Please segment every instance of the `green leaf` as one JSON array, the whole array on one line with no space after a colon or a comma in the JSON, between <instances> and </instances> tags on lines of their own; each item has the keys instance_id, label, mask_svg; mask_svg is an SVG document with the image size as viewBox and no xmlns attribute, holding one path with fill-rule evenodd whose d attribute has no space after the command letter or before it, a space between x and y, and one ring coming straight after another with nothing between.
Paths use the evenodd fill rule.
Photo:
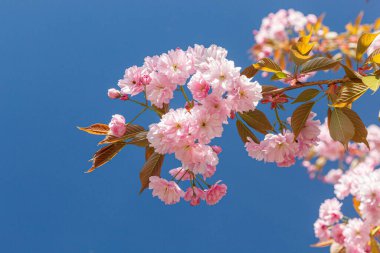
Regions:
<instances>
[{"instance_id":1,"label":"green leaf","mask_svg":"<svg viewBox=\"0 0 380 253\"><path fill-rule=\"evenodd\" d=\"M325 57L316 57L304 63L300 66L300 73L306 73L315 71L326 70L330 69L336 66L339 62L339 61Z\"/></svg>"},{"instance_id":2,"label":"green leaf","mask_svg":"<svg viewBox=\"0 0 380 253\"><path fill-rule=\"evenodd\" d=\"M352 122L348 116L343 112L341 108L336 108L333 110L331 110L331 114L330 119L328 123L330 134L333 140L341 142L347 150L348 144L348 142L354 137L355 133L355 128Z\"/></svg>"},{"instance_id":3,"label":"green leaf","mask_svg":"<svg viewBox=\"0 0 380 253\"><path fill-rule=\"evenodd\" d=\"M251 127L257 131L263 134L267 134L269 130L270 131L273 131L273 127L269 121L266 116L262 111L256 109L253 111L251 111L243 113L239 113L239 116Z\"/></svg>"},{"instance_id":4,"label":"green leaf","mask_svg":"<svg viewBox=\"0 0 380 253\"><path fill-rule=\"evenodd\" d=\"M377 76L366 76L362 78L363 83L369 88L375 92L377 91L380 85L380 78Z\"/></svg>"},{"instance_id":5,"label":"green leaf","mask_svg":"<svg viewBox=\"0 0 380 253\"><path fill-rule=\"evenodd\" d=\"M282 72L276 72L271 78L271 80L280 80L288 77L288 75L286 73Z\"/></svg>"},{"instance_id":6,"label":"green leaf","mask_svg":"<svg viewBox=\"0 0 380 253\"><path fill-rule=\"evenodd\" d=\"M353 125L355 130L354 133L354 135L351 140L357 143L364 143L369 149L369 144L367 140L367 135L368 133L366 127L357 113L350 109L346 107L342 108L341 109L346 116L350 119Z\"/></svg>"},{"instance_id":7,"label":"green leaf","mask_svg":"<svg viewBox=\"0 0 380 253\"><path fill-rule=\"evenodd\" d=\"M260 60L255 64L253 64L253 67L260 70L268 72L272 72L276 73L277 72L281 72L282 70L280 66L272 60L269 58L263 58Z\"/></svg>"},{"instance_id":8,"label":"green leaf","mask_svg":"<svg viewBox=\"0 0 380 253\"><path fill-rule=\"evenodd\" d=\"M241 72L241 75L245 75L247 78L251 78L256 75L257 71L258 73L258 69L257 69L252 65L250 65Z\"/></svg>"},{"instance_id":9,"label":"green leaf","mask_svg":"<svg viewBox=\"0 0 380 253\"><path fill-rule=\"evenodd\" d=\"M356 53L356 60L359 61L360 61L363 55L379 33L372 33L374 34L368 33L363 33L360 37L358 41Z\"/></svg>"},{"instance_id":10,"label":"green leaf","mask_svg":"<svg viewBox=\"0 0 380 253\"><path fill-rule=\"evenodd\" d=\"M159 154L155 152L154 153L150 155L140 172L140 176L141 186L140 193L142 193L149 185L149 178L152 176L160 176L161 170L163 163L164 159L164 155Z\"/></svg>"},{"instance_id":11,"label":"green leaf","mask_svg":"<svg viewBox=\"0 0 380 253\"><path fill-rule=\"evenodd\" d=\"M96 152L91 160L93 163L92 167L85 173L89 173L93 171L99 167L107 163L108 162L122 150L126 144L125 142L118 142L106 146L102 148Z\"/></svg>"},{"instance_id":12,"label":"green leaf","mask_svg":"<svg viewBox=\"0 0 380 253\"><path fill-rule=\"evenodd\" d=\"M320 92L320 90L316 89L307 89L303 91L302 91L292 103L292 104L300 102L305 102L310 100L317 96Z\"/></svg>"},{"instance_id":13,"label":"green leaf","mask_svg":"<svg viewBox=\"0 0 380 253\"><path fill-rule=\"evenodd\" d=\"M259 140L249 129L241 120L237 120L236 123L237 129L240 137L244 143L248 142L249 141L248 138L249 136L254 142L259 143L261 142Z\"/></svg>"},{"instance_id":14,"label":"green leaf","mask_svg":"<svg viewBox=\"0 0 380 253\"><path fill-rule=\"evenodd\" d=\"M341 88L338 96L335 102L332 106L335 107L345 107L353 102L363 95L368 89L369 88L365 85L361 83L345 83Z\"/></svg>"},{"instance_id":15,"label":"green leaf","mask_svg":"<svg viewBox=\"0 0 380 253\"><path fill-rule=\"evenodd\" d=\"M291 127L292 127L295 138L296 139L301 131L304 127L307 119L310 113L313 106L314 106L315 102L310 101L303 104L296 108L293 113L291 119Z\"/></svg>"}]
</instances>

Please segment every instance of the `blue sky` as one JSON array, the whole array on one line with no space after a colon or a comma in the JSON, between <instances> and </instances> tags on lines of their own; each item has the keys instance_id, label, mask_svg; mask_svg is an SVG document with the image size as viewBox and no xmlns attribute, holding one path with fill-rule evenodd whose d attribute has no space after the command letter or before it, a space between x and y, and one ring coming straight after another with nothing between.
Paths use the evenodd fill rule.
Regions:
<instances>
[{"instance_id":1,"label":"blue sky","mask_svg":"<svg viewBox=\"0 0 380 253\"><path fill-rule=\"evenodd\" d=\"M229 187L228 195L216 207L203 206L192 208L185 203L169 207L152 198L150 191L138 196L139 184L138 173L143 163L142 149L128 147L110 163L90 175L82 173L91 166L87 161L96 149L98 138L78 131L75 127L98 122L108 122L112 114L119 113L131 119L137 108L106 98L106 89L114 86L127 66L142 64L144 56L162 53L176 47L186 48L195 43L207 45L214 43L229 49L229 57L239 66L248 66L250 62L247 51L253 42L252 29L259 27L261 19L270 12L283 8L294 8L307 13L327 13L325 23L335 30L342 31L345 24L354 19L360 10L365 10L364 22L371 22L377 17L380 4L378 0L303 1L246 0L224 1L211 0L181 1L134 1L10 0L0 0L0 101L2 130L0 192L0 252L76 253L177 252L328 252L308 247L315 241L312 226L321 202L332 195L331 187L309 179L303 167L280 168L257 162L248 157L233 125L227 126L223 138L215 142L224 148L215 179L221 178ZM378 97L367 95L355 107L367 124L376 122L379 105ZM179 165L173 158L165 160L163 173ZM146 126L157 120L152 114L138 122ZM316 110L324 117L326 107Z\"/></svg>"}]
</instances>

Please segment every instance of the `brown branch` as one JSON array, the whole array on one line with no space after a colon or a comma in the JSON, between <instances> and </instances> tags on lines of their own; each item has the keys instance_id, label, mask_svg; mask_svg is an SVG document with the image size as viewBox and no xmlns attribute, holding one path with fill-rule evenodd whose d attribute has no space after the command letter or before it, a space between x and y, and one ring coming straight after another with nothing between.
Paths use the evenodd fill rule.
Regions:
<instances>
[{"instance_id":1,"label":"brown branch","mask_svg":"<svg viewBox=\"0 0 380 253\"><path fill-rule=\"evenodd\" d=\"M346 82L350 80L349 78L342 78L344 79L326 80L316 81L312 82L298 83L296 85L283 88L281 88L265 92L262 93L263 97L270 95L274 95L288 91L300 88L312 86L325 84L329 85L338 83L342 83Z\"/></svg>"}]
</instances>

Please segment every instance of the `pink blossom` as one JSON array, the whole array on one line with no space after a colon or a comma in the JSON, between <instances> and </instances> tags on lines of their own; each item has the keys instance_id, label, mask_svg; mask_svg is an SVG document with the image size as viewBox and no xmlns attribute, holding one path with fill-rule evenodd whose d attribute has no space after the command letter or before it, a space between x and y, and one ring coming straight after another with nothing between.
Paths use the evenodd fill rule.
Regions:
<instances>
[{"instance_id":1,"label":"pink blossom","mask_svg":"<svg viewBox=\"0 0 380 253\"><path fill-rule=\"evenodd\" d=\"M324 182L331 184L336 184L342 176L343 172L341 169L331 169L324 177Z\"/></svg>"},{"instance_id":2,"label":"pink blossom","mask_svg":"<svg viewBox=\"0 0 380 253\"><path fill-rule=\"evenodd\" d=\"M153 190L152 194L154 197L156 196L167 205L169 205L177 203L181 200L179 199L184 196L184 193L177 184L173 181L168 181L157 176L152 176L148 179L150 180L149 186L150 187L148 188Z\"/></svg>"},{"instance_id":3,"label":"pink blossom","mask_svg":"<svg viewBox=\"0 0 380 253\"><path fill-rule=\"evenodd\" d=\"M187 54L193 63L194 67L194 71L199 71L203 73L209 69L209 63L212 61L221 61L225 59L227 55L227 50L221 47L219 47L215 45L211 45L210 47L206 48L204 46L195 44L194 47L189 47L187 51Z\"/></svg>"},{"instance_id":4,"label":"pink blossom","mask_svg":"<svg viewBox=\"0 0 380 253\"><path fill-rule=\"evenodd\" d=\"M156 55L151 57L150 56L146 57L145 56L143 68L149 75L149 73L157 71L157 67L159 59L159 56Z\"/></svg>"},{"instance_id":5,"label":"pink blossom","mask_svg":"<svg viewBox=\"0 0 380 253\"><path fill-rule=\"evenodd\" d=\"M202 105L208 113L218 118L225 123L227 123L227 118L230 114L230 110L228 108L226 100L219 96L215 94L212 94L208 96L203 100L202 101Z\"/></svg>"},{"instance_id":6,"label":"pink blossom","mask_svg":"<svg viewBox=\"0 0 380 253\"><path fill-rule=\"evenodd\" d=\"M210 90L210 84L203 79L202 78L199 74L194 74L196 75L193 75L188 84L188 87L192 94L194 99L199 100L204 99L208 94Z\"/></svg>"},{"instance_id":7,"label":"pink blossom","mask_svg":"<svg viewBox=\"0 0 380 253\"><path fill-rule=\"evenodd\" d=\"M294 134L288 131L286 131L282 134L273 135L275 134L269 134L265 135L265 139L258 144L251 140L247 142L245 146L248 152L249 156L258 160L263 160L266 162L276 162L278 166L285 167L289 166L295 163L295 157L298 151L298 145L294 141Z\"/></svg>"},{"instance_id":8,"label":"pink blossom","mask_svg":"<svg viewBox=\"0 0 380 253\"><path fill-rule=\"evenodd\" d=\"M232 88L228 93L227 102L229 107L232 111L241 112L249 111L255 109L258 103L262 98L261 93L262 89L258 82L252 82L244 75L241 76L234 82Z\"/></svg>"},{"instance_id":9,"label":"pink blossom","mask_svg":"<svg viewBox=\"0 0 380 253\"><path fill-rule=\"evenodd\" d=\"M233 86L234 80L240 78L240 68L235 68L233 61L222 60L220 61L212 61L209 63L209 67L207 71L203 74L203 78L209 83L210 83L214 93L215 92L219 95L225 94L224 93L231 90Z\"/></svg>"},{"instance_id":10,"label":"pink blossom","mask_svg":"<svg viewBox=\"0 0 380 253\"><path fill-rule=\"evenodd\" d=\"M331 231L329 229L329 225L325 220L319 219L314 223L314 232L316 237L321 241L325 241L329 239L331 235Z\"/></svg>"},{"instance_id":11,"label":"pink blossom","mask_svg":"<svg viewBox=\"0 0 380 253\"><path fill-rule=\"evenodd\" d=\"M136 66L129 67L131 68L126 69L125 74L123 79L119 80L118 85L121 89L122 93L125 94L131 95L133 96L138 94L143 91L144 91L144 86L142 82L141 81L142 73L143 69Z\"/></svg>"},{"instance_id":12,"label":"pink blossom","mask_svg":"<svg viewBox=\"0 0 380 253\"><path fill-rule=\"evenodd\" d=\"M369 240L370 227L366 224L360 219L356 218L354 218L349 220L343 231L343 234L345 238L344 240L344 244L346 248L347 252L362 252L364 253L364 250Z\"/></svg>"},{"instance_id":13,"label":"pink blossom","mask_svg":"<svg viewBox=\"0 0 380 253\"><path fill-rule=\"evenodd\" d=\"M311 148L315 146L319 140L320 130L321 121L313 119L316 117L316 113L312 112L311 111L306 121L304 126L300 132L297 139L298 141L298 154L296 154L300 157L303 157L308 154ZM288 120L290 124L290 117Z\"/></svg>"},{"instance_id":14,"label":"pink blossom","mask_svg":"<svg viewBox=\"0 0 380 253\"><path fill-rule=\"evenodd\" d=\"M149 85L147 87L146 85L147 99L153 104L160 108L162 108L164 104L168 104L173 97L173 92L176 88L176 85L165 75L155 72L154 72L149 75L152 79Z\"/></svg>"},{"instance_id":15,"label":"pink blossom","mask_svg":"<svg viewBox=\"0 0 380 253\"><path fill-rule=\"evenodd\" d=\"M125 134L126 130L125 119L122 115L116 114L114 115L113 115L110 124L109 122L110 134L117 137L121 137Z\"/></svg>"},{"instance_id":16,"label":"pink blossom","mask_svg":"<svg viewBox=\"0 0 380 253\"><path fill-rule=\"evenodd\" d=\"M179 147L188 143L193 143L194 138L190 134L189 129L190 121L192 116L185 108L180 108L176 110L170 109L169 112L162 116L161 121L157 124L153 124L149 126L149 131L147 135L147 138L151 146L155 148L156 152L158 152L162 154L175 152Z\"/></svg>"},{"instance_id":17,"label":"pink blossom","mask_svg":"<svg viewBox=\"0 0 380 253\"><path fill-rule=\"evenodd\" d=\"M192 122L189 131L198 139L200 143L207 144L214 138L222 136L223 129L222 125L223 123L217 114L210 114L206 109L201 106L195 106L191 112L192 116Z\"/></svg>"},{"instance_id":18,"label":"pink blossom","mask_svg":"<svg viewBox=\"0 0 380 253\"><path fill-rule=\"evenodd\" d=\"M331 199L329 199L325 200L323 204L320 206L319 213L319 218L325 221L330 225L331 225L339 221L343 216L342 212L341 214L341 209L342 203L341 203L335 198Z\"/></svg>"},{"instance_id":19,"label":"pink blossom","mask_svg":"<svg viewBox=\"0 0 380 253\"><path fill-rule=\"evenodd\" d=\"M192 206L196 206L200 204L200 200L202 199L203 201L205 198L205 192L202 190L196 187L189 187L186 192L184 196L184 200L186 201L190 201L190 205Z\"/></svg>"},{"instance_id":20,"label":"pink blossom","mask_svg":"<svg viewBox=\"0 0 380 253\"><path fill-rule=\"evenodd\" d=\"M208 166L215 166L218 164L219 160L216 154L210 146L198 143L191 144L185 144L176 150L175 154L176 158L182 162L182 167L190 170L195 174L203 174L207 172Z\"/></svg>"},{"instance_id":21,"label":"pink blossom","mask_svg":"<svg viewBox=\"0 0 380 253\"><path fill-rule=\"evenodd\" d=\"M343 234L343 229L344 231L345 225L343 224L335 224L331 230L331 235L335 242L339 243L339 244L343 245L344 243L345 238Z\"/></svg>"},{"instance_id":22,"label":"pink blossom","mask_svg":"<svg viewBox=\"0 0 380 253\"><path fill-rule=\"evenodd\" d=\"M183 85L189 77L192 69L192 61L189 59L184 51L180 49L171 50L166 54L162 54L159 58L157 65L157 68L159 72L167 76L170 81L175 84Z\"/></svg>"},{"instance_id":23,"label":"pink blossom","mask_svg":"<svg viewBox=\"0 0 380 253\"><path fill-rule=\"evenodd\" d=\"M108 90L108 97L112 99L115 99L120 98L121 94L119 93L121 92L113 88L112 88Z\"/></svg>"},{"instance_id":24,"label":"pink blossom","mask_svg":"<svg viewBox=\"0 0 380 253\"><path fill-rule=\"evenodd\" d=\"M212 146L213 151L217 154L220 154L222 152L222 148L219 146L216 145Z\"/></svg>"},{"instance_id":25,"label":"pink blossom","mask_svg":"<svg viewBox=\"0 0 380 253\"><path fill-rule=\"evenodd\" d=\"M205 197L207 205L214 205L216 204L226 195L227 191L227 186L224 184L218 184L222 181L219 181L213 185L207 190L206 191L206 197Z\"/></svg>"},{"instance_id":26,"label":"pink blossom","mask_svg":"<svg viewBox=\"0 0 380 253\"><path fill-rule=\"evenodd\" d=\"M206 171L203 174L204 179L212 177L214 175L216 171L216 166L207 165Z\"/></svg>"}]
</instances>

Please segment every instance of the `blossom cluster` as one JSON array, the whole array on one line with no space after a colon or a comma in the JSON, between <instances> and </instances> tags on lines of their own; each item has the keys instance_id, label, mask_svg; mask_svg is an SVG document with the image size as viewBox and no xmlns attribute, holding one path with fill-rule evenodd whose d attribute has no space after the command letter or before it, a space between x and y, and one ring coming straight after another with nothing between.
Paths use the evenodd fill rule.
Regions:
<instances>
[{"instance_id":1,"label":"blossom cluster","mask_svg":"<svg viewBox=\"0 0 380 253\"><path fill-rule=\"evenodd\" d=\"M313 24L317 23L317 17L313 14L306 15L306 16L302 13L293 9L285 10L286 9L281 9L275 13L270 13L267 17L263 18L260 29L258 30L254 30L253 32L256 43L257 50L253 51L255 59L259 59L273 55L274 50L274 46L270 44L280 44L286 42L292 34L297 36L299 31L303 30L308 23Z\"/></svg>"},{"instance_id":2,"label":"blossom cluster","mask_svg":"<svg viewBox=\"0 0 380 253\"><path fill-rule=\"evenodd\" d=\"M313 120L317 113L311 112L308 117L305 124L297 138L296 139L294 133L289 130L285 130L281 133L275 134L270 133L265 135L265 138L260 143L256 143L251 139L245 145L249 156L260 161L269 162L275 162L280 167L289 167L295 163L296 158L302 158L307 155L310 149L317 143L319 139L318 137L320 133L320 120ZM290 123L290 118L288 118L288 122Z\"/></svg>"},{"instance_id":3,"label":"blossom cluster","mask_svg":"<svg viewBox=\"0 0 380 253\"><path fill-rule=\"evenodd\" d=\"M187 101L184 107L175 109L171 108L161 118L159 122L150 125L147 135L147 139L157 154L173 154L181 163L181 167L170 171L173 180L167 180L154 176L150 178L149 188L153 190L153 195L158 197L166 204L173 204L179 202L181 197L192 205L198 205L202 199L209 205L215 204L226 194L227 186L218 182L212 185L207 184L205 180L214 174L219 160L218 155L221 151L220 147L209 145L213 138L222 136L223 125L228 123L228 118L239 112L253 111L261 98L261 87L258 82L253 82L245 76L240 74L240 68L235 66L234 62L227 59L227 51L223 48L213 45L207 48L200 45L196 45L185 50L177 48L159 56L146 57L143 66L139 67L135 66L126 69L124 78L117 83L121 90L110 89L108 93L111 98L126 99L144 92L147 100L157 108L162 108L170 103L176 90L181 91ZM115 116L109 126L115 135L121 134L123 130L117 129L117 119L121 120L120 116ZM190 181L190 186L185 192L178 186L176 181ZM187 87L191 94L192 100L188 98L184 87ZM204 190L202 184L206 186Z\"/></svg>"},{"instance_id":4,"label":"blossom cluster","mask_svg":"<svg viewBox=\"0 0 380 253\"><path fill-rule=\"evenodd\" d=\"M349 144L348 153L345 153L342 144L332 140L327 133L326 123L321 126L320 142L313 152L313 155L318 157L317 160L333 161L340 160L340 168L331 170L325 175L320 175L320 178L326 182L334 185L335 198L326 200L321 206L318 220L314 224L315 235L321 241L326 241L332 238L335 243L345 248L348 253L370 252L369 244L371 231L380 225L380 127L372 125L367 128L368 132L368 144L369 148L362 144ZM343 215L341 209L343 201L348 197L353 198L359 217L350 218ZM313 165L308 160L305 164L313 176L322 170L321 162Z\"/></svg>"}]
</instances>

